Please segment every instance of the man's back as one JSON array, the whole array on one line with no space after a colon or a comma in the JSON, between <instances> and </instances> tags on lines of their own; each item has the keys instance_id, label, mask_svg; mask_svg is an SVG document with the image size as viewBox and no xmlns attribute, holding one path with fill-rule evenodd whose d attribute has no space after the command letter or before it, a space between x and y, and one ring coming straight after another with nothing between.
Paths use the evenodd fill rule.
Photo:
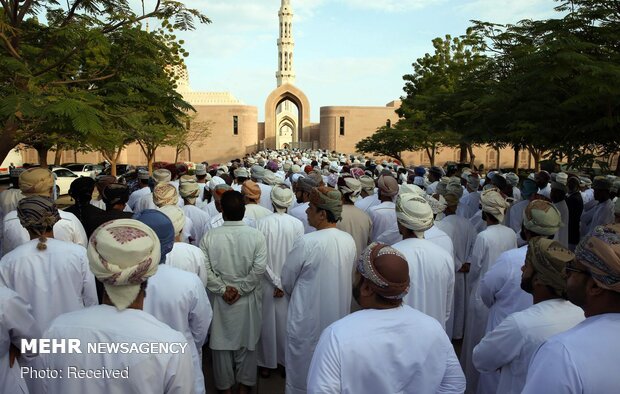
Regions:
<instances>
[{"instance_id":1,"label":"man's back","mask_svg":"<svg viewBox=\"0 0 620 394\"><path fill-rule=\"evenodd\" d=\"M620 385L620 376L617 372L617 367L620 363L620 341L616 340L620 327L620 313L608 313L590 317L573 328L563 333L552 337L539 348L533 358L528 371L527 381L523 393L539 393L542 386L547 392L560 393L616 393Z\"/></svg>"},{"instance_id":2,"label":"man's back","mask_svg":"<svg viewBox=\"0 0 620 394\"><path fill-rule=\"evenodd\" d=\"M89 268L85 249L78 245L54 239L46 239L47 249L42 251L37 249L38 240L32 240L18 247L3 257L0 261L0 285L4 285L14 290L32 306L32 313L42 330L46 329L54 318L63 313L81 309L85 306L98 304L94 281L94 277Z\"/></svg>"},{"instance_id":3,"label":"man's back","mask_svg":"<svg viewBox=\"0 0 620 394\"><path fill-rule=\"evenodd\" d=\"M372 228L371 241L377 241L381 236L383 234L389 231L397 228L396 212L394 203L390 201L384 201L379 204L369 208L367 212L372 221Z\"/></svg>"},{"instance_id":4,"label":"man's back","mask_svg":"<svg viewBox=\"0 0 620 394\"><path fill-rule=\"evenodd\" d=\"M353 205L343 205L342 220L337 223L337 228L350 234L353 238L356 244L357 250L357 256L361 255L366 246L368 246L369 242L372 225L372 222L368 214L360 209Z\"/></svg>"},{"instance_id":5,"label":"man's back","mask_svg":"<svg viewBox=\"0 0 620 394\"><path fill-rule=\"evenodd\" d=\"M191 356L187 341L181 333L172 329L149 314L141 310L127 309L122 312L110 305L99 305L59 316L45 333L43 338L58 339L75 338L80 340L82 353L50 354L39 354L35 367L63 370L63 379L36 379L31 382L38 388L35 392L60 393L118 394L125 393L193 393L194 385L194 373ZM178 343L170 348L179 353L126 353L120 352L87 353L87 343L98 343L117 344L122 343L137 344L148 343L167 344ZM94 384L93 379L78 378L70 374L75 371L86 370L103 370L111 371L127 369L127 378L107 378L97 379L101 384Z\"/></svg>"},{"instance_id":6,"label":"man's back","mask_svg":"<svg viewBox=\"0 0 620 394\"><path fill-rule=\"evenodd\" d=\"M409 270L411 285L409 292L403 299L404 303L436 319L444 329L452 307L455 276L453 258L449 253L430 241L424 239L410 238L394 244L393 248L401 252L406 258L409 265Z\"/></svg>"},{"instance_id":7,"label":"man's back","mask_svg":"<svg viewBox=\"0 0 620 394\"><path fill-rule=\"evenodd\" d=\"M435 320L408 306L384 310L370 309L356 312L330 325L323 333L317 346L308 377L308 393L340 392L345 393L462 393L465 388L465 379L451 344L442 328Z\"/></svg>"}]
</instances>

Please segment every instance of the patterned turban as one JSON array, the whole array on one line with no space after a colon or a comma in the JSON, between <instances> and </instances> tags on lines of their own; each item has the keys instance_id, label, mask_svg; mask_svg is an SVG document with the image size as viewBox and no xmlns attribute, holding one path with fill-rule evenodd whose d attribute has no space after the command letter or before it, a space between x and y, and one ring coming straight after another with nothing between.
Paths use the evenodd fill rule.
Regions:
<instances>
[{"instance_id":1,"label":"patterned turban","mask_svg":"<svg viewBox=\"0 0 620 394\"><path fill-rule=\"evenodd\" d=\"M118 219L104 224L97 228L91 236L88 246L88 257L91 270L97 279L103 283L107 294L117 309L124 310L135 300L140 290L140 284L156 273L161 254L160 242L156 234L149 226L132 219Z\"/></svg>"},{"instance_id":2,"label":"patterned turban","mask_svg":"<svg viewBox=\"0 0 620 394\"><path fill-rule=\"evenodd\" d=\"M434 222L433 212L431 207L425 198L417 194L403 194L398 196L395 209L398 223L411 230L415 233L418 238L424 238L424 232L431 228Z\"/></svg>"},{"instance_id":3,"label":"patterned turban","mask_svg":"<svg viewBox=\"0 0 620 394\"><path fill-rule=\"evenodd\" d=\"M454 194L458 196L458 198L461 198L463 194L463 188L460 181L460 178L456 177L451 177L446 189L446 194L444 194L444 198L446 196L445 195L450 193Z\"/></svg>"},{"instance_id":4,"label":"patterned turban","mask_svg":"<svg viewBox=\"0 0 620 394\"><path fill-rule=\"evenodd\" d=\"M273 187L271 191L271 199L272 203L276 208L284 210L284 209L288 209L291 205L293 201L294 195L291 189L283 185L279 185Z\"/></svg>"},{"instance_id":5,"label":"patterned turban","mask_svg":"<svg viewBox=\"0 0 620 394\"><path fill-rule=\"evenodd\" d=\"M249 173L247 169L243 167L241 167L234 170L234 176L237 178L249 178Z\"/></svg>"},{"instance_id":6,"label":"patterned turban","mask_svg":"<svg viewBox=\"0 0 620 394\"><path fill-rule=\"evenodd\" d=\"M507 182L510 186L515 187L518 185L519 180L519 176L516 174L512 172L505 174L506 180Z\"/></svg>"},{"instance_id":7,"label":"patterned turban","mask_svg":"<svg viewBox=\"0 0 620 394\"><path fill-rule=\"evenodd\" d=\"M407 194L411 193L416 194L422 196L426 196L426 192L418 186L417 185L409 184L403 184L401 186L399 194L404 195L402 194Z\"/></svg>"},{"instance_id":8,"label":"patterned turban","mask_svg":"<svg viewBox=\"0 0 620 394\"><path fill-rule=\"evenodd\" d=\"M200 191L198 184L193 178L185 176L181 178L179 186L179 193L181 197L189 201L190 204L194 204L199 195Z\"/></svg>"},{"instance_id":9,"label":"patterned turban","mask_svg":"<svg viewBox=\"0 0 620 394\"><path fill-rule=\"evenodd\" d=\"M304 192L310 193L311 192L313 188L318 187L318 183L314 180L311 178L307 177L303 177L298 180L296 186L297 190Z\"/></svg>"},{"instance_id":10,"label":"patterned turban","mask_svg":"<svg viewBox=\"0 0 620 394\"><path fill-rule=\"evenodd\" d=\"M261 181L264 177L266 173L266 169L259 165L253 165L251 168L251 177L256 180Z\"/></svg>"},{"instance_id":11,"label":"patterned turban","mask_svg":"<svg viewBox=\"0 0 620 394\"><path fill-rule=\"evenodd\" d=\"M278 163L272 160L271 160L267 163L266 168L267 169L271 171L274 172L278 171L279 166Z\"/></svg>"},{"instance_id":12,"label":"patterned turban","mask_svg":"<svg viewBox=\"0 0 620 394\"><path fill-rule=\"evenodd\" d=\"M397 181L393 176L382 175L378 178L377 185L382 194L389 197L392 197L398 194L399 190L399 186Z\"/></svg>"},{"instance_id":13,"label":"patterned turban","mask_svg":"<svg viewBox=\"0 0 620 394\"><path fill-rule=\"evenodd\" d=\"M40 237L48 229L53 228L54 224L60 219L60 215L56 206L49 197L38 196L34 196L26 197L19 201L17 208L17 215L22 226ZM41 243L45 243L45 239L41 239ZM42 250L39 246L38 250Z\"/></svg>"},{"instance_id":14,"label":"patterned turban","mask_svg":"<svg viewBox=\"0 0 620 394\"><path fill-rule=\"evenodd\" d=\"M577 260L582 264L589 268L592 277L600 287L616 292L620 292L620 224L612 224L604 226L597 226L591 235L584 238L577 247L575 252Z\"/></svg>"},{"instance_id":15,"label":"patterned turban","mask_svg":"<svg viewBox=\"0 0 620 394\"><path fill-rule=\"evenodd\" d=\"M431 207L432 210L434 215L441 213L446 210L447 204L445 199L442 194L437 194L436 198L435 195L427 195L426 197L427 201Z\"/></svg>"},{"instance_id":16,"label":"patterned turban","mask_svg":"<svg viewBox=\"0 0 620 394\"><path fill-rule=\"evenodd\" d=\"M322 175L317 171L311 171L307 176L307 178L314 180L314 181L317 185L318 186L324 186L324 183Z\"/></svg>"},{"instance_id":17,"label":"patterned turban","mask_svg":"<svg viewBox=\"0 0 620 394\"><path fill-rule=\"evenodd\" d=\"M172 174L170 170L163 168L162 169L158 169L153 172L153 177L156 183L159 183L170 182L172 178Z\"/></svg>"},{"instance_id":18,"label":"patterned turban","mask_svg":"<svg viewBox=\"0 0 620 394\"><path fill-rule=\"evenodd\" d=\"M534 237L529 242L526 259L531 262L539 280L545 285L553 288L557 296L565 297L566 289L566 276L564 272L565 265L575 259L575 255L556 241L551 240L543 237Z\"/></svg>"},{"instance_id":19,"label":"patterned turban","mask_svg":"<svg viewBox=\"0 0 620 394\"><path fill-rule=\"evenodd\" d=\"M113 205L121 203L123 204L128 202L129 196L129 190L127 185L120 184L116 183L113 183L106 186L103 190L102 195L102 199L106 205Z\"/></svg>"},{"instance_id":20,"label":"patterned turban","mask_svg":"<svg viewBox=\"0 0 620 394\"><path fill-rule=\"evenodd\" d=\"M440 195L445 195L447 192L447 188L451 178L443 176L440 180L437 185L436 189L436 193Z\"/></svg>"},{"instance_id":21,"label":"patterned turban","mask_svg":"<svg viewBox=\"0 0 620 394\"><path fill-rule=\"evenodd\" d=\"M259 186L256 182L254 182L251 180L247 180L243 183L242 187L242 191L241 189L242 194L250 200L254 201L258 201L260 199L261 195L261 190Z\"/></svg>"},{"instance_id":22,"label":"patterned turban","mask_svg":"<svg viewBox=\"0 0 620 394\"><path fill-rule=\"evenodd\" d=\"M358 199L362 189L362 185L360 181L354 178L350 177L340 178L338 181L338 189L345 195L350 195L349 199L354 202Z\"/></svg>"},{"instance_id":23,"label":"patterned turban","mask_svg":"<svg viewBox=\"0 0 620 394\"><path fill-rule=\"evenodd\" d=\"M148 209L133 215L133 219L143 223L150 227L156 234L160 242L160 256L161 254L160 262L161 264L165 263L166 255L172 250L174 242L175 236L174 226L169 218L164 213L159 210L152 209Z\"/></svg>"},{"instance_id":24,"label":"patterned turban","mask_svg":"<svg viewBox=\"0 0 620 394\"><path fill-rule=\"evenodd\" d=\"M374 180L370 176L366 175L364 175L359 178L362 186L362 189L370 195L374 194L375 184Z\"/></svg>"},{"instance_id":25,"label":"patterned turban","mask_svg":"<svg viewBox=\"0 0 620 394\"><path fill-rule=\"evenodd\" d=\"M350 172L351 176L357 179L359 179L363 176L365 175L365 171L362 168L356 167L352 168L351 167Z\"/></svg>"},{"instance_id":26,"label":"patterned turban","mask_svg":"<svg viewBox=\"0 0 620 394\"><path fill-rule=\"evenodd\" d=\"M330 187L321 186L312 189L310 193L309 201L317 207L331 212L337 221L341 221L342 209L342 196L341 192Z\"/></svg>"},{"instance_id":27,"label":"patterned turban","mask_svg":"<svg viewBox=\"0 0 620 394\"><path fill-rule=\"evenodd\" d=\"M161 183L156 185L153 191L153 202L157 207L161 207L165 205L178 205L178 193L176 189L173 185L166 183Z\"/></svg>"},{"instance_id":28,"label":"patterned turban","mask_svg":"<svg viewBox=\"0 0 620 394\"><path fill-rule=\"evenodd\" d=\"M408 265L405 257L397 250L387 245L373 242L364 251L358 260L357 266L357 270L363 277L369 281L371 287L375 293L386 299L400 300L406 296L408 292L410 283ZM403 274L398 282L394 282L386 279L376 267L395 263L399 264L403 269Z\"/></svg>"},{"instance_id":29,"label":"patterned turban","mask_svg":"<svg viewBox=\"0 0 620 394\"><path fill-rule=\"evenodd\" d=\"M34 196L36 195L50 198L52 189L54 186L54 176L50 170L42 168L33 168L25 171L19 176L19 188L25 196Z\"/></svg>"},{"instance_id":30,"label":"patterned turban","mask_svg":"<svg viewBox=\"0 0 620 394\"><path fill-rule=\"evenodd\" d=\"M500 223L503 222L504 216L506 210L510 205L497 189L492 188L483 191L480 199L482 207L483 212L493 215Z\"/></svg>"},{"instance_id":31,"label":"patterned turban","mask_svg":"<svg viewBox=\"0 0 620 394\"><path fill-rule=\"evenodd\" d=\"M336 188L338 184L339 176L337 173L329 173L331 174L327 175L327 182L328 186L333 187L331 188Z\"/></svg>"},{"instance_id":32,"label":"patterned turban","mask_svg":"<svg viewBox=\"0 0 620 394\"><path fill-rule=\"evenodd\" d=\"M457 207L460 199L458 195L451 192L448 192L444 198L445 198L447 208L448 207Z\"/></svg>"},{"instance_id":33,"label":"patterned turban","mask_svg":"<svg viewBox=\"0 0 620 394\"><path fill-rule=\"evenodd\" d=\"M559 211L554 204L544 200L534 200L528 204L524 211L523 218L523 226L528 230L536 234L544 236L550 236L555 234L560 228L562 226L561 215Z\"/></svg>"},{"instance_id":34,"label":"patterned turban","mask_svg":"<svg viewBox=\"0 0 620 394\"><path fill-rule=\"evenodd\" d=\"M181 233L185 225L186 219L183 209L182 209L176 205L166 205L158 209L163 213L169 218L173 225L174 229L175 235L177 235Z\"/></svg>"}]
</instances>

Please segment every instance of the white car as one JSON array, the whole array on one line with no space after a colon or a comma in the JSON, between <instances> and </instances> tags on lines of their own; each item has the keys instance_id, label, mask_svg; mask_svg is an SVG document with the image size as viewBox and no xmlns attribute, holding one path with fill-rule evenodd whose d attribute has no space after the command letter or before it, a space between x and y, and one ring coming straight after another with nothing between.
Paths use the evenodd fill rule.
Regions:
<instances>
[{"instance_id":1,"label":"white car","mask_svg":"<svg viewBox=\"0 0 620 394\"><path fill-rule=\"evenodd\" d=\"M79 177L77 174L66 168L60 167L56 167L51 170L55 176L56 180L55 179L56 187L56 194L59 196L64 194L68 194L68 191L72 182Z\"/></svg>"},{"instance_id":2,"label":"white car","mask_svg":"<svg viewBox=\"0 0 620 394\"><path fill-rule=\"evenodd\" d=\"M70 170L77 175L80 176L92 177L94 179L102 171L104 167L98 164L91 164L71 163L73 164L62 165L66 168Z\"/></svg>"}]
</instances>

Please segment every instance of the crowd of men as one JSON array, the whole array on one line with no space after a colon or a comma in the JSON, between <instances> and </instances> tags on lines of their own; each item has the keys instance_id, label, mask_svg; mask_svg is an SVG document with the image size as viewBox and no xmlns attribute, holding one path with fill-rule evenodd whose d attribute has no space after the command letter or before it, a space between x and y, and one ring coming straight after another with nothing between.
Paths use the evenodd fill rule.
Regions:
<instances>
[{"instance_id":1,"label":"crowd of men","mask_svg":"<svg viewBox=\"0 0 620 394\"><path fill-rule=\"evenodd\" d=\"M203 349L210 348L215 386L222 393L251 393L259 374L266 378L278 367L286 373L286 393L578 393L613 393L620 387L620 376L610 370L620 363L620 342L615 340L620 327L620 179L540 171L524 179L513 173L488 172L485 176L467 169L404 167L396 163L321 151L264 151L220 165L197 164L191 176L186 165L171 165L153 172L137 171L123 184L112 176L76 178L69 191L75 205L60 211L54 201L54 176L47 168L12 169L12 187L0 193L1 232L0 289L0 380L3 393L204 393ZM21 340L40 339L79 339L81 343L178 344L181 352L38 352L21 347ZM98 374L92 379L67 376L72 367ZM459 358L453 344L462 341Z\"/></svg>"}]
</instances>

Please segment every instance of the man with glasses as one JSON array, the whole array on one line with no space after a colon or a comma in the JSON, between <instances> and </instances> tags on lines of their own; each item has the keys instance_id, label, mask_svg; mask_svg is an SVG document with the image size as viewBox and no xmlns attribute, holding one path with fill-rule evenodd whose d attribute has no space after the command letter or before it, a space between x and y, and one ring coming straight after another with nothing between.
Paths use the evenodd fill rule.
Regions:
<instances>
[{"instance_id":1,"label":"man with glasses","mask_svg":"<svg viewBox=\"0 0 620 394\"><path fill-rule=\"evenodd\" d=\"M567 265L567 295L569 300L583 309L586 319L573 328L546 341L535 354L530 365L523 393L538 393L542 391L553 393L608 393L617 392L620 385L620 376L617 372L617 367L620 363L620 343L617 339L620 331L620 225L612 224L598 227L579 244L575 252L576 260L573 264Z\"/></svg>"}]
</instances>

